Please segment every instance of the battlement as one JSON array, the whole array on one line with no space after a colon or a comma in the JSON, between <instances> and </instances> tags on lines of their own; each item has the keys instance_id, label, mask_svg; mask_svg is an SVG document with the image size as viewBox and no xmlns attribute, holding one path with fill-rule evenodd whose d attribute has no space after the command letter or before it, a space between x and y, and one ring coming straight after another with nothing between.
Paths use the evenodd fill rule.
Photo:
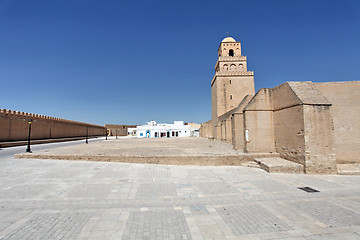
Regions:
<instances>
[{"instance_id":1,"label":"battlement","mask_svg":"<svg viewBox=\"0 0 360 240\"><path fill-rule=\"evenodd\" d=\"M48 116L38 114L23 112L6 109L0 109L0 115L2 115L5 117L16 117L24 119L43 120L48 121L52 121L66 123L80 125L87 126L100 127L104 127L102 126L97 125L81 122L75 121Z\"/></svg>"},{"instance_id":2,"label":"battlement","mask_svg":"<svg viewBox=\"0 0 360 240\"><path fill-rule=\"evenodd\" d=\"M226 70L228 71L220 71L215 73L215 76L219 77L230 76L252 76L254 75L254 71L232 71Z\"/></svg>"},{"instance_id":3,"label":"battlement","mask_svg":"<svg viewBox=\"0 0 360 240\"><path fill-rule=\"evenodd\" d=\"M237 76L254 76L254 71L246 71L248 72L242 71L244 72L238 71L228 71L224 72L218 71L220 72L216 72L211 82L211 86L213 86L214 83L216 78L218 77L222 77Z\"/></svg>"},{"instance_id":4,"label":"battlement","mask_svg":"<svg viewBox=\"0 0 360 240\"><path fill-rule=\"evenodd\" d=\"M245 56L219 56L218 61L246 61L247 59L247 57Z\"/></svg>"}]
</instances>

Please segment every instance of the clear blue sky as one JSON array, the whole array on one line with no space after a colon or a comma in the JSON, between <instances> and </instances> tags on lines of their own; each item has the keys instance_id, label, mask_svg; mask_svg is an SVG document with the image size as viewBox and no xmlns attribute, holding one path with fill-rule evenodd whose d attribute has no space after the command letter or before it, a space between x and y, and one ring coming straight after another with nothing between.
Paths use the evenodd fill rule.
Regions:
<instances>
[{"instance_id":1,"label":"clear blue sky","mask_svg":"<svg viewBox=\"0 0 360 240\"><path fill-rule=\"evenodd\" d=\"M360 0L313 0L293 1L289 0L205 1L166 1L36 0L0 0L0 108L29 112L103 125L107 123L130 124L141 124L153 119L159 122L170 122L177 120L204 122L211 118L211 82L217 57L217 48L227 32L242 44L242 53L248 57L248 69L254 71L256 89L275 86L287 81L347 81L360 80Z\"/></svg>"}]
</instances>

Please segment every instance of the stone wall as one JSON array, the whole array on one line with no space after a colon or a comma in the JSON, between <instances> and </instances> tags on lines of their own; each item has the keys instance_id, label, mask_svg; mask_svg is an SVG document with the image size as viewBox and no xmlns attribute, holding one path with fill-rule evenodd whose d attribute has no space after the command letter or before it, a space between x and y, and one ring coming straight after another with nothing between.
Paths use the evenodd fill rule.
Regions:
<instances>
[{"instance_id":1,"label":"stone wall","mask_svg":"<svg viewBox=\"0 0 360 240\"><path fill-rule=\"evenodd\" d=\"M306 173L327 174L332 174L337 173L334 148L334 133L333 122L330 110L332 105L311 82L287 82L272 89L272 97L274 116L274 139L276 152L280 153L281 157L294 162L302 164Z\"/></svg>"},{"instance_id":2,"label":"stone wall","mask_svg":"<svg viewBox=\"0 0 360 240\"><path fill-rule=\"evenodd\" d=\"M232 132L232 144L235 150L240 151L244 151L245 145L245 137L244 120L243 111L246 106L253 97L253 95L246 95L244 98L237 107L232 112L231 124Z\"/></svg>"},{"instance_id":3,"label":"stone wall","mask_svg":"<svg viewBox=\"0 0 360 240\"><path fill-rule=\"evenodd\" d=\"M330 111L331 106L323 105L303 105L304 119L304 129L305 151L305 161L304 168L306 173L317 174L336 174L337 172L336 159L334 145L334 137L333 124Z\"/></svg>"},{"instance_id":4,"label":"stone wall","mask_svg":"<svg viewBox=\"0 0 360 240\"><path fill-rule=\"evenodd\" d=\"M200 137L202 137L212 139L213 137L213 128L211 120L210 120L206 122L201 124L199 132L200 132Z\"/></svg>"},{"instance_id":5,"label":"stone wall","mask_svg":"<svg viewBox=\"0 0 360 240\"><path fill-rule=\"evenodd\" d=\"M248 139L245 140L245 145L244 152L274 152L275 150L274 142L273 115L271 89L260 89L243 110L244 114L244 124L245 130L248 135Z\"/></svg>"},{"instance_id":6,"label":"stone wall","mask_svg":"<svg viewBox=\"0 0 360 240\"><path fill-rule=\"evenodd\" d=\"M275 151L281 154L282 157L284 158L303 165L305 164L305 148L303 112L303 107L300 105L291 107L285 108L274 111L274 129Z\"/></svg>"},{"instance_id":7,"label":"stone wall","mask_svg":"<svg viewBox=\"0 0 360 240\"><path fill-rule=\"evenodd\" d=\"M359 112L359 97L356 90L360 85L356 82L353 86L345 87L344 93L337 99L335 90L341 87L324 84L315 84L311 82L288 82L270 89L260 89L255 96L247 95L236 108L216 118L217 123L215 139L232 143L236 150L252 153L263 153L276 152L286 159L303 165L306 172L311 173L331 174L336 173L336 156L335 147L338 153L351 153L339 158L338 163L349 162L357 162L358 160L360 146L358 142L360 138L359 133L360 126L357 116ZM328 96L332 101L327 100L324 95ZM231 137L229 137L229 128L231 128ZM336 107L331 106L333 101Z\"/></svg>"},{"instance_id":8,"label":"stone wall","mask_svg":"<svg viewBox=\"0 0 360 240\"><path fill-rule=\"evenodd\" d=\"M303 165L305 164L305 149L304 126L304 119L303 106L301 100L296 95L288 83L284 83L272 89L274 116L274 132L275 150L284 158Z\"/></svg>"},{"instance_id":9,"label":"stone wall","mask_svg":"<svg viewBox=\"0 0 360 240\"><path fill-rule=\"evenodd\" d=\"M334 82L314 83L317 89L321 92L323 96L331 102L332 106L330 110L333 120L334 125L335 149L337 163L341 164L344 163L360 163L360 81L350 81L348 82Z\"/></svg>"},{"instance_id":10,"label":"stone wall","mask_svg":"<svg viewBox=\"0 0 360 240\"><path fill-rule=\"evenodd\" d=\"M35 114L9 110L4 109L0 109L0 141L5 142L27 140L28 138L29 125L28 120L32 119L33 121L31 129L31 140L62 138L91 136L104 136L106 131L105 127L86 123L73 121L52 117Z\"/></svg>"}]
</instances>

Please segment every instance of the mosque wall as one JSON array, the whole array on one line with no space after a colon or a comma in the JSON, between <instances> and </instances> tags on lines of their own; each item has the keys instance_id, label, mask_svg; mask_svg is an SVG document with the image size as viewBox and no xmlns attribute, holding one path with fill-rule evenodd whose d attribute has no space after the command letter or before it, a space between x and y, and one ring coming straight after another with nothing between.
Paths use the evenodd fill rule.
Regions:
<instances>
[{"instance_id":1,"label":"mosque wall","mask_svg":"<svg viewBox=\"0 0 360 240\"><path fill-rule=\"evenodd\" d=\"M274 131L275 151L279 153L281 157L303 165L305 164L305 148L304 129L304 125L303 106L301 105L294 106L277 110L274 111Z\"/></svg>"},{"instance_id":2,"label":"mosque wall","mask_svg":"<svg viewBox=\"0 0 360 240\"><path fill-rule=\"evenodd\" d=\"M233 38L227 37L220 44L218 51L219 56L215 68L215 75L211 82L212 92L212 120L203 125L200 131L201 136L209 136L206 125L212 125L213 139L232 143L235 150L252 153L278 152L282 158L304 165L305 173L328 174L337 173L337 163L360 163L360 81L346 82L334 82L314 83L309 81L297 82L287 82L273 88L261 89L254 95L254 73L247 70L246 57L241 55L240 42L236 42Z\"/></svg>"},{"instance_id":3,"label":"mosque wall","mask_svg":"<svg viewBox=\"0 0 360 240\"><path fill-rule=\"evenodd\" d=\"M305 151L305 162L304 167L305 173L316 174L337 174L336 157L334 147L334 138L333 123L330 111L331 106L323 105L303 105L304 123L304 129Z\"/></svg>"},{"instance_id":4,"label":"mosque wall","mask_svg":"<svg viewBox=\"0 0 360 240\"><path fill-rule=\"evenodd\" d=\"M230 114L227 119L225 121L226 133L225 131L226 136L225 137L225 141L231 144L232 144L232 127L231 123L232 121L232 117Z\"/></svg>"},{"instance_id":5,"label":"mosque wall","mask_svg":"<svg viewBox=\"0 0 360 240\"><path fill-rule=\"evenodd\" d=\"M337 163L360 163L360 89L360 81L349 81L347 82L332 82L314 83L316 87L332 104L330 111L333 119L334 126L335 150Z\"/></svg>"},{"instance_id":6,"label":"mosque wall","mask_svg":"<svg viewBox=\"0 0 360 240\"><path fill-rule=\"evenodd\" d=\"M234 113L231 120L232 136L232 144L234 149L238 151L244 151L245 139L244 132L244 128L243 113Z\"/></svg>"},{"instance_id":7,"label":"mosque wall","mask_svg":"<svg viewBox=\"0 0 360 240\"><path fill-rule=\"evenodd\" d=\"M213 138L213 136L212 132L213 128L211 120L210 120L206 122L201 124L199 132L200 132L200 137L209 138L209 139Z\"/></svg>"}]
</instances>

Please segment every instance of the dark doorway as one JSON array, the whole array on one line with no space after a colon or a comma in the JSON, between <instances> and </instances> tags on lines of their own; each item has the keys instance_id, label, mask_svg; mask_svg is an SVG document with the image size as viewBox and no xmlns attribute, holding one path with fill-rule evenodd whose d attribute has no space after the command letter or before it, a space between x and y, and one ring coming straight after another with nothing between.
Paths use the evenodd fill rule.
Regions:
<instances>
[{"instance_id":1,"label":"dark doorway","mask_svg":"<svg viewBox=\"0 0 360 240\"><path fill-rule=\"evenodd\" d=\"M231 48L229 51L229 56L234 56L234 52Z\"/></svg>"}]
</instances>

